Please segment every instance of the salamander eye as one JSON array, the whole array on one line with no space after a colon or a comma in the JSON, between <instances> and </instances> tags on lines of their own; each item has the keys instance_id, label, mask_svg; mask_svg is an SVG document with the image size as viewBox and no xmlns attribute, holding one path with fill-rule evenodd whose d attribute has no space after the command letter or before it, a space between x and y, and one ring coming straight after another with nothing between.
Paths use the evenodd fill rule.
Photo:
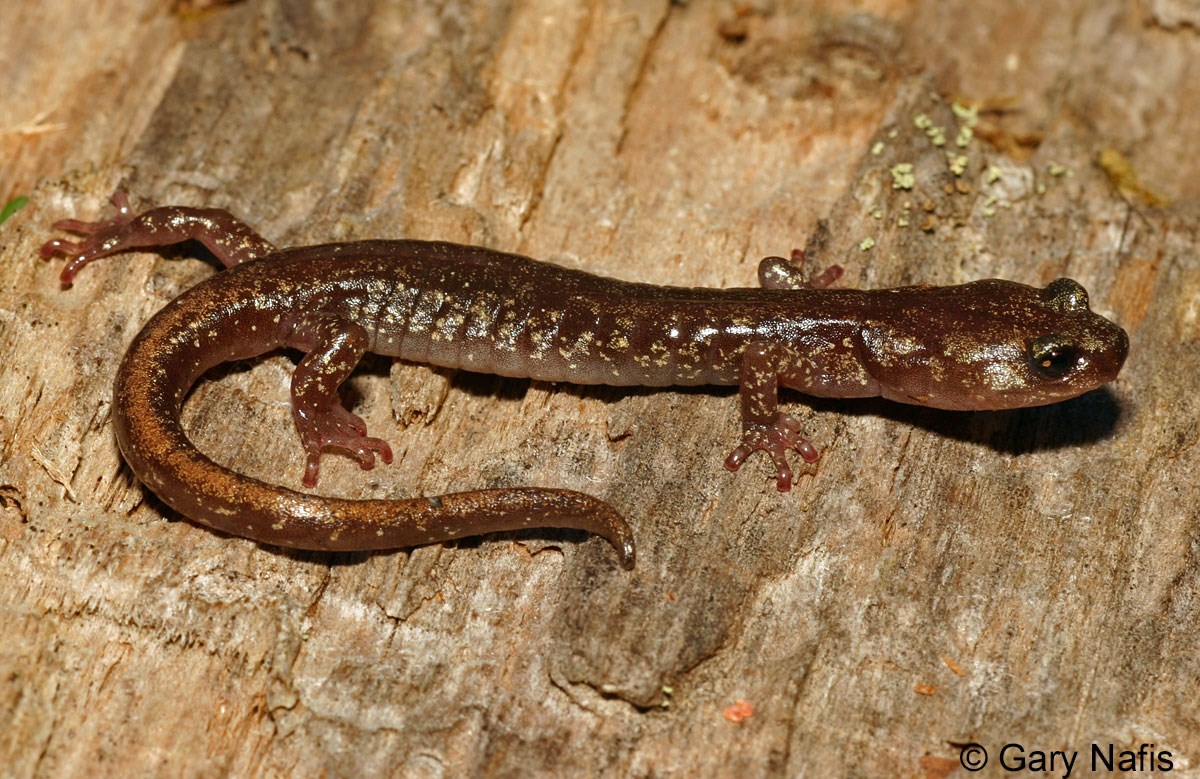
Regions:
<instances>
[{"instance_id":1,"label":"salamander eye","mask_svg":"<svg viewBox=\"0 0 1200 779\"><path fill-rule=\"evenodd\" d=\"M1045 378L1054 379L1063 377L1085 361L1078 349L1056 334L1036 339L1028 346L1027 355L1031 366L1035 372Z\"/></svg>"}]
</instances>

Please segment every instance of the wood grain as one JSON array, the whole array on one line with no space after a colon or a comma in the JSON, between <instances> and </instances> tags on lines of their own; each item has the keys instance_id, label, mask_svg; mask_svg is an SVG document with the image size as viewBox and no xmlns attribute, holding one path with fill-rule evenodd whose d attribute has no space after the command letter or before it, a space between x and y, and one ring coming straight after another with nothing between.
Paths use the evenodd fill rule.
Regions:
<instances>
[{"instance_id":1,"label":"wood grain","mask_svg":"<svg viewBox=\"0 0 1200 779\"><path fill-rule=\"evenodd\" d=\"M90 7L55 0L17 5L0 29L0 203L27 194L31 203L0 227L0 623L0 773L13 776L946 776L969 741L988 747L996 776L1001 745L1088 752L1092 746L1170 751L1176 775L1199 775L1200 507L1200 264L1197 259L1200 16L1185 2L840 2L330 3L257 0L206 7L125 0ZM225 206L282 245L399 236L481 243L633 281L752 286L758 259L806 245L813 263L845 265L848 286L951 283L992 276L1039 284L1071 275L1132 337L1125 373L1112 387L1061 406L1010 413L954 414L857 401L814 403L806 424L824 459L787 494L777 494L765 459L728 474L720 462L737 437L736 401L728 391L636 391L547 385L370 361L349 390L374 433L391 441L398 463L365 474L347 460L324 462L321 491L354 497L520 484L577 488L614 502L634 524L641 550L635 572L616 570L603 542L571 533L515 534L390 554L293 554L205 531L166 511L122 466L109 429L112 374L123 350L153 310L215 269L194 253L129 254L88 267L68 291L35 253L56 218L97 216L118 185L142 202ZM184 418L201 449L251 475L295 486L304 466L286 406L289 356L223 369L194 392ZM962 147L954 102L979 109L970 140ZM895 165L913 164L914 189L893 188Z\"/></svg>"}]
</instances>

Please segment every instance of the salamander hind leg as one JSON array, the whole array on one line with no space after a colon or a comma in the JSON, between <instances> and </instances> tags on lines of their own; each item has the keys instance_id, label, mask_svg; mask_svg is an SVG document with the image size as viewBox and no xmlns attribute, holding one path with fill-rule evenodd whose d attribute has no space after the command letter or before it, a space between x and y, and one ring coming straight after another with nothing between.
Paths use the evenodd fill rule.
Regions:
<instances>
[{"instance_id":1,"label":"salamander hind leg","mask_svg":"<svg viewBox=\"0 0 1200 779\"><path fill-rule=\"evenodd\" d=\"M338 394L338 388L354 369L366 350L369 338L365 329L340 317L316 314L307 316L297 327L287 345L307 352L293 375L291 391L294 418L307 458L303 484L310 487L317 484L321 452L331 449L341 451L355 458L363 469L374 468L376 455L386 463L392 462L392 452L387 442L366 435L366 426L362 419L345 408Z\"/></svg>"},{"instance_id":2,"label":"salamander hind leg","mask_svg":"<svg viewBox=\"0 0 1200 779\"><path fill-rule=\"evenodd\" d=\"M777 486L780 491L788 491L792 485L793 475L787 456L788 451L797 451L805 462L812 463L819 459L819 452L800 432L800 422L778 410L779 375L790 367L802 363L803 359L790 348L768 342L752 342L743 354L740 375L740 395L742 403L743 440L725 460L725 466L732 471L738 470L747 457L757 451L764 451L771 457L777 471Z\"/></svg>"},{"instance_id":3,"label":"salamander hind leg","mask_svg":"<svg viewBox=\"0 0 1200 779\"><path fill-rule=\"evenodd\" d=\"M806 278L803 271L803 265L805 261L804 250L796 249L792 251L790 260L779 257L768 257L759 262L758 273L760 286L769 289L826 289L843 275L843 268L838 265L832 265L811 278Z\"/></svg>"},{"instance_id":4,"label":"salamander hind leg","mask_svg":"<svg viewBox=\"0 0 1200 779\"><path fill-rule=\"evenodd\" d=\"M154 208L134 216L127 193L118 190L110 199L117 212L111 219L90 222L72 219L56 221L54 228L84 236L83 240L75 242L54 238L41 246L40 255L47 260L58 253L71 258L60 274L62 284L70 285L81 268L94 260L130 249L168 246L192 239L200 241L227 267L271 253L275 247L237 218L223 210L170 206Z\"/></svg>"}]
</instances>

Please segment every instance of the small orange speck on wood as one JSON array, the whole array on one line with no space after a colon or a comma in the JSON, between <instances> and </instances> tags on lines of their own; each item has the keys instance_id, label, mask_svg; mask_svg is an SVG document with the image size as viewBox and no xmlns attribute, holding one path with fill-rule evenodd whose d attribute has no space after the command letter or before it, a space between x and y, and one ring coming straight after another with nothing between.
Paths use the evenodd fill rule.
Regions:
<instances>
[{"instance_id":1,"label":"small orange speck on wood","mask_svg":"<svg viewBox=\"0 0 1200 779\"><path fill-rule=\"evenodd\" d=\"M728 721L732 723L740 723L754 714L754 706L748 701L739 699L729 706L722 712L722 716Z\"/></svg>"}]
</instances>

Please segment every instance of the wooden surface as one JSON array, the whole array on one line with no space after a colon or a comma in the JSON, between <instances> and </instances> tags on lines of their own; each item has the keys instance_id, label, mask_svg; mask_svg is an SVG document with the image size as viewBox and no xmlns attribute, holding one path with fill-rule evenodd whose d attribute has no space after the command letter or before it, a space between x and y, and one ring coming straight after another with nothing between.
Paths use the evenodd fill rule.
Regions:
<instances>
[{"instance_id":1,"label":"wooden surface","mask_svg":"<svg viewBox=\"0 0 1200 779\"><path fill-rule=\"evenodd\" d=\"M992 752L985 776L1000 776L999 747L1079 751L1078 776L1092 746L1169 751L1176 776L1200 776L1200 487L1200 263L1197 259L1200 10L1187 0L798 3L331 3L254 0L197 11L144 0L91 4L18 2L0 26L0 200L32 198L0 231L0 773L12 776L948 776L969 741ZM948 283L995 276L1036 284L1071 275L1131 334L1132 353L1120 380L1104 391L1055 407L1012 413L949 414L874 402L792 402L825 456L790 494L778 494L761 455L735 475L720 467L738 432L736 401L729 391L635 391L543 385L370 361L349 392L375 433L391 441L399 462L364 474L346 459L326 458L321 490L356 497L522 484L576 488L610 500L631 519L641 550L636 571L620 572L603 542L572 533L537 532L379 555L288 553L206 531L166 511L121 465L110 427L111 376L121 353L151 312L214 269L192 253L131 254L88 267L69 291L35 254L56 218L98 216L117 185L142 202L226 206L280 244L400 236L475 242L623 278L662 283L752 286L758 259L806 244L816 264L843 263L848 286ZM195 391L184 416L197 443L219 460L278 483L298 485L303 463L286 404L290 358L281 355L219 372ZM951 100L980 109L972 141L961 149ZM914 163L915 189L893 189L892 166ZM948 136L939 148L914 121L923 113ZM754 708L739 724L723 715L739 700ZM965 156L962 176L949 173L946 152Z\"/></svg>"}]
</instances>

